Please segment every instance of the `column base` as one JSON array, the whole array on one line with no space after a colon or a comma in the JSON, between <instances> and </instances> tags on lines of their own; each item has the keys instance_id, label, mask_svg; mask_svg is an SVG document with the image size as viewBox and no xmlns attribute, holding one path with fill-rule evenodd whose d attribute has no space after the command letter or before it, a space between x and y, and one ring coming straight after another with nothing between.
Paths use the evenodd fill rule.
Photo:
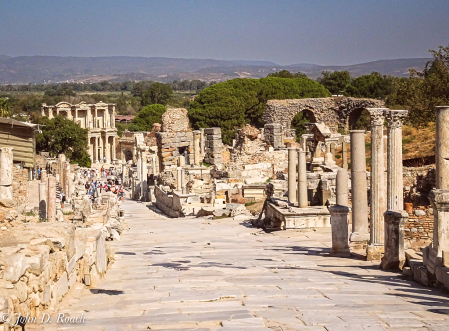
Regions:
<instances>
[{"instance_id":1,"label":"column base","mask_svg":"<svg viewBox=\"0 0 449 331\"><path fill-rule=\"evenodd\" d=\"M369 245L367 248L367 261L380 261L382 258L384 254L384 245Z\"/></svg>"},{"instance_id":2,"label":"column base","mask_svg":"<svg viewBox=\"0 0 449 331\"><path fill-rule=\"evenodd\" d=\"M363 233L361 234L356 232L352 232L349 239L350 242L363 242L368 241L370 237L369 233Z\"/></svg>"}]
</instances>

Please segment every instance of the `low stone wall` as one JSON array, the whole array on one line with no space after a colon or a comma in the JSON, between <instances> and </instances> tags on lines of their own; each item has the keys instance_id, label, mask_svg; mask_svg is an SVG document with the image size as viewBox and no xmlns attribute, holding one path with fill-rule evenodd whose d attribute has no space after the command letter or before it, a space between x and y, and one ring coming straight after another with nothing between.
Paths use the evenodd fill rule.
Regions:
<instances>
[{"instance_id":1,"label":"low stone wall","mask_svg":"<svg viewBox=\"0 0 449 331\"><path fill-rule=\"evenodd\" d=\"M154 192L156 200L156 206L163 212L168 216L173 218L184 217L182 210L181 203L179 200L179 196L174 193L170 194L167 193L157 186L155 186Z\"/></svg>"},{"instance_id":2,"label":"low stone wall","mask_svg":"<svg viewBox=\"0 0 449 331\"><path fill-rule=\"evenodd\" d=\"M76 229L74 225L65 223L40 223L36 224L27 224L20 233L11 233L9 237L0 239L2 248L0 255L1 276L0 283L0 311L7 313L11 316L18 313L22 316L34 317L41 311L48 308L54 309L56 305L76 283L83 283L87 286L94 286L106 271L107 265L113 254L107 247L104 235L100 229L80 228ZM9 329L8 323L5 324L5 330ZM10 323L14 324L14 319Z\"/></svg>"},{"instance_id":3,"label":"low stone wall","mask_svg":"<svg viewBox=\"0 0 449 331\"><path fill-rule=\"evenodd\" d=\"M409 214L409 218L405 225L405 239L412 242L420 240L432 240L433 235L434 221L434 216L425 211L421 209L416 209L413 213ZM416 216L417 212L420 216ZM422 212L422 216L420 212Z\"/></svg>"},{"instance_id":4,"label":"low stone wall","mask_svg":"<svg viewBox=\"0 0 449 331\"><path fill-rule=\"evenodd\" d=\"M23 213L24 212L29 200L29 191L28 187L29 177L28 169L23 169L17 164L13 166L13 176L12 189L14 206L19 213Z\"/></svg>"}]
</instances>

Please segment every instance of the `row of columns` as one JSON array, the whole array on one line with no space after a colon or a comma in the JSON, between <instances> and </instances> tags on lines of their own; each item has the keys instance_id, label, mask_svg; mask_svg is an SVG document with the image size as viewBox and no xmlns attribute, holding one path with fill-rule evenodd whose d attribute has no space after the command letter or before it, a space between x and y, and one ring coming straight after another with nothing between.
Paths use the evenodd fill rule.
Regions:
<instances>
[{"instance_id":1,"label":"row of columns","mask_svg":"<svg viewBox=\"0 0 449 331\"><path fill-rule=\"evenodd\" d=\"M106 159L106 163L110 163L111 161L116 159L116 135L108 135L107 133L105 137L101 136L97 136L89 137L89 151L91 158L91 162L102 162ZM91 138L95 138L93 140L93 145L91 142ZM112 138L111 142L108 141Z\"/></svg>"}]
</instances>

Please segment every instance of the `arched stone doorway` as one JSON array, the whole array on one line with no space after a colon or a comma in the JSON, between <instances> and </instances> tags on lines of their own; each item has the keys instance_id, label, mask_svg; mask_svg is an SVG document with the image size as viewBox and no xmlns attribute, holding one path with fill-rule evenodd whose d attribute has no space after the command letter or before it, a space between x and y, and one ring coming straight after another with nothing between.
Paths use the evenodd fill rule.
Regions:
<instances>
[{"instance_id":1,"label":"arched stone doorway","mask_svg":"<svg viewBox=\"0 0 449 331\"><path fill-rule=\"evenodd\" d=\"M296 140L298 142L299 142L302 135L302 134L306 133L306 130L305 123L316 123L316 119L314 114L312 110L308 109L304 109L296 114L291 121L291 126L290 126L292 130L295 130Z\"/></svg>"}]
</instances>

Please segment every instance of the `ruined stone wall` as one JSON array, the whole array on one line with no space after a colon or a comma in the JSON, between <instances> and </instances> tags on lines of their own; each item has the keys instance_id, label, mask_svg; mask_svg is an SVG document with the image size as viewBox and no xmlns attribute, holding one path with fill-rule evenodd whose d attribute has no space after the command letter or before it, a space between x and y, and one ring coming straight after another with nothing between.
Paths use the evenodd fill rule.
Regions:
<instances>
[{"instance_id":1,"label":"ruined stone wall","mask_svg":"<svg viewBox=\"0 0 449 331\"><path fill-rule=\"evenodd\" d=\"M162 116L162 132L180 132L191 131L189 125L189 121L187 115L187 110L183 108L171 108L166 111Z\"/></svg>"},{"instance_id":2,"label":"ruined stone wall","mask_svg":"<svg viewBox=\"0 0 449 331\"><path fill-rule=\"evenodd\" d=\"M160 163L160 167L161 171L172 170L176 169L179 157L181 154L182 150L187 151L187 157L186 163L190 164L193 163L193 143L193 133L190 131L186 132L157 132L156 137L158 149L158 156Z\"/></svg>"},{"instance_id":3,"label":"ruined stone wall","mask_svg":"<svg viewBox=\"0 0 449 331\"><path fill-rule=\"evenodd\" d=\"M429 205L430 203L427 197L430 192L435 186L435 165L427 165L429 166L417 167L403 167L404 198L404 202L411 203L415 206L422 206Z\"/></svg>"},{"instance_id":4,"label":"ruined stone wall","mask_svg":"<svg viewBox=\"0 0 449 331\"><path fill-rule=\"evenodd\" d=\"M368 107L377 108L384 106L384 102L379 100L371 99L345 98L315 98L299 99L277 100L268 100L266 110L262 118L265 124L278 123L282 125L283 129L290 129L292 118L298 113L305 110L313 114L314 122L324 122L327 126L334 125L341 127L347 128L348 124L348 120L352 113L359 111Z\"/></svg>"},{"instance_id":5,"label":"ruined stone wall","mask_svg":"<svg viewBox=\"0 0 449 331\"><path fill-rule=\"evenodd\" d=\"M174 218L183 217L184 215L180 209L177 207L181 205L180 203L174 203L174 194L169 195L169 194L163 191L160 187L156 186L154 191L156 200L156 206L163 212L168 216Z\"/></svg>"},{"instance_id":6,"label":"ruined stone wall","mask_svg":"<svg viewBox=\"0 0 449 331\"><path fill-rule=\"evenodd\" d=\"M29 183L28 177L29 179L28 169L22 169L17 165L13 165L13 179L12 188L14 207L20 214L24 212L29 200L29 188L28 181Z\"/></svg>"},{"instance_id":7,"label":"ruined stone wall","mask_svg":"<svg viewBox=\"0 0 449 331\"><path fill-rule=\"evenodd\" d=\"M223 163L223 155L222 157L223 146L221 134L221 128L215 127L213 128L207 128L204 130L205 138L205 153L204 162L214 165Z\"/></svg>"}]
</instances>

